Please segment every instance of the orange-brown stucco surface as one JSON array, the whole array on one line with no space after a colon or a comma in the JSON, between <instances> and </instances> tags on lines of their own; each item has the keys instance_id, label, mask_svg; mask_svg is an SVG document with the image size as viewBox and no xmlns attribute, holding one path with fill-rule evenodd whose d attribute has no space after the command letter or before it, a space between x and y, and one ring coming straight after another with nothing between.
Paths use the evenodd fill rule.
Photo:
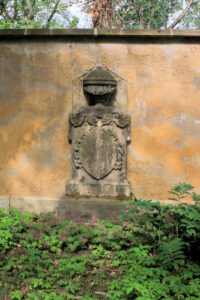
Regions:
<instances>
[{"instance_id":1,"label":"orange-brown stucco surface","mask_svg":"<svg viewBox=\"0 0 200 300\"><path fill-rule=\"evenodd\" d=\"M128 147L127 177L131 184L137 198L165 201L168 197L168 190L175 184L182 182L190 183L200 189L200 42L165 41L155 40L144 42L136 39L132 41L93 40L87 39L83 41L61 38L36 38L27 38L3 39L0 43L0 139L0 197L10 197L13 206L18 206L17 198L32 199L36 201L40 199L57 200L65 194L65 183L70 178L71 166L71 159L70 146L67 139L68 131L68 115L72 108L72 81L97 65L101 65L107 68L125 80L127 88L127 110L132 117L131 143Z\"/></svg>"}]
</instances>

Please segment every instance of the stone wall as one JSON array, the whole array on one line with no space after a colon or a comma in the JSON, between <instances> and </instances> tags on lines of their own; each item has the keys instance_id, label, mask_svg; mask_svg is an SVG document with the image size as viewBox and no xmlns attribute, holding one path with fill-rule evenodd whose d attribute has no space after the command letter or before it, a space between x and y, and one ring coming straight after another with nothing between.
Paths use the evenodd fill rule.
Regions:
<instances>
[{"instance_id":1,"label":"stone wall","mask_svg":"<svg viewBox=\"0 0 200 300\"><path fill-rule=\"evenodd\" d=\"M187 182L197 187L197 193L200 190L200 32L159 31L130 31L56 30L1 30L0 35L0 135L1 139L0 148L0 206L11 206L29 211L35 211L54 210L60 198L64 195L66 181L70 178L71 164L70 146L67 139L68 131L68 115L72 108L72 85L75 80L99 64L110 70L125 82L127 107L132 119L131 143L128 147L127 178L131 183L137 198L157 200L164 202L168 199L168 190L175 184L182 182Z\"/></svg>"}]
</instances>

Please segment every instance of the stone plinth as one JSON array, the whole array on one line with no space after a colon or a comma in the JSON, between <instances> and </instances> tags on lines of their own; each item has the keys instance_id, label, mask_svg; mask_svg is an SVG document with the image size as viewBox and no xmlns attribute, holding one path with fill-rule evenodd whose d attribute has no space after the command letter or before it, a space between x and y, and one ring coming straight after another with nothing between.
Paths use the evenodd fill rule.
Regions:
<instances>
[{"instance_id":1,"label":"stone plinth","mask_svg":"<svg viewBox=\"0 0 200 300\"><path fill-rule=\"evenodd\" d=\"M121 202L111 199L108 197L100 197L102 198L96 197L75 197L65 196L60 200L58 210L58 217L63 217L70 216L73 218L78 218L82 220L91 220L93 216L94 217L99 218L99 219L108 217L108 216L114 212L117 212L122 210L126 210L129 206L126 204Z\"/></svg>"},{"instance_id":2,"label":"stone plinth","mask_svg":"<svg viewBox=\"0 0 200 300\"><path fill-rule=\"evenodd\" d=\"M126 199L130 199L131 193L131 189L130 185L126 180L125 182L120 184L120 183L107 182L105 181L97 183L80 183L75 180L71 180L67 183L66 188L66 195L72 195L81 196L88 197L86 196L106 197L110 197L111 194L114 199L121 199L125 200Z\"/></svg>"}]
</instances>

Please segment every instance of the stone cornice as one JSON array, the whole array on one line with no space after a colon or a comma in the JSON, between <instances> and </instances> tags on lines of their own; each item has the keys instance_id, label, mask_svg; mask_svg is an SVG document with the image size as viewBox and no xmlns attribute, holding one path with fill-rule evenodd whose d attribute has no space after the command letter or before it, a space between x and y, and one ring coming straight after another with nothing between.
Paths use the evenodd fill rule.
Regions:
<instances>
[{"instance_id":1,"label":"stone cornice","mask_svg":"<svg viewBox=\"0 0 200 300\"><path fill-rule=\"evenodd\" d=\"M129 38L171 38L169 39L178 38L200 38L200 31L188 30L139 30L125 29L119 30L115 29L111 30L105 29L4 29L0 31L0 37L10 38L19 37L67 37L71 39L76 38L83 38L87 37L87 39L97 39L98 37L103 38L114 38L118 39Z\"/></svg>"}]
</instances>

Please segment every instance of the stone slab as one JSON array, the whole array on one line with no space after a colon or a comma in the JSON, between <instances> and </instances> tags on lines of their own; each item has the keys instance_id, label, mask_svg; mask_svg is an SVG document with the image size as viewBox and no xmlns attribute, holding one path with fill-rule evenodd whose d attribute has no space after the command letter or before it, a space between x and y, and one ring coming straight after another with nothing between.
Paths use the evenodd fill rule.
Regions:
<instances>
[{"instance_id":1,"label":"stone slab","mask_svg":"<svg viewBox=\"0 0 200 300\"><path fill-rule=\"evenodd\" d=\"M3 208L8 209L10 205L9 196L0 196L0 208Z\"/></svg>"},{"instance_id":2,"label":"stone slab","mask_svg":"<svg viewBox=\"0 0 200 300\"><path fill-rule=\"evenodd\" d=\"M73 196L75 195L80 197L81 196L90 196L111 197L121 200L122 199L130 200L131 198L132 190L130 184L126 183L122 184L118 183L117 184L109 183L103 183L83 184L72 180L67 183L66 188L66 192L68 196Z\"/></svg>"},{"instance_id":3,"label":"stone slab","mask_svg":"<svg viewBox=\"0 0 200 300\"><path fill-rule=\"evenodd\" d=\"M117 200L108 199L108 198L87 197L79 198L67 196L65 196L60 200L58 205L57 216L60 217L72 216L74 218L78 218L84 220L89 220L93 217L99 218L99 219L108 217L111 214L116 211L124 210L127 209L129 205L125 203L121 205L121 201Z\"/></svg>"}]
</instances>

